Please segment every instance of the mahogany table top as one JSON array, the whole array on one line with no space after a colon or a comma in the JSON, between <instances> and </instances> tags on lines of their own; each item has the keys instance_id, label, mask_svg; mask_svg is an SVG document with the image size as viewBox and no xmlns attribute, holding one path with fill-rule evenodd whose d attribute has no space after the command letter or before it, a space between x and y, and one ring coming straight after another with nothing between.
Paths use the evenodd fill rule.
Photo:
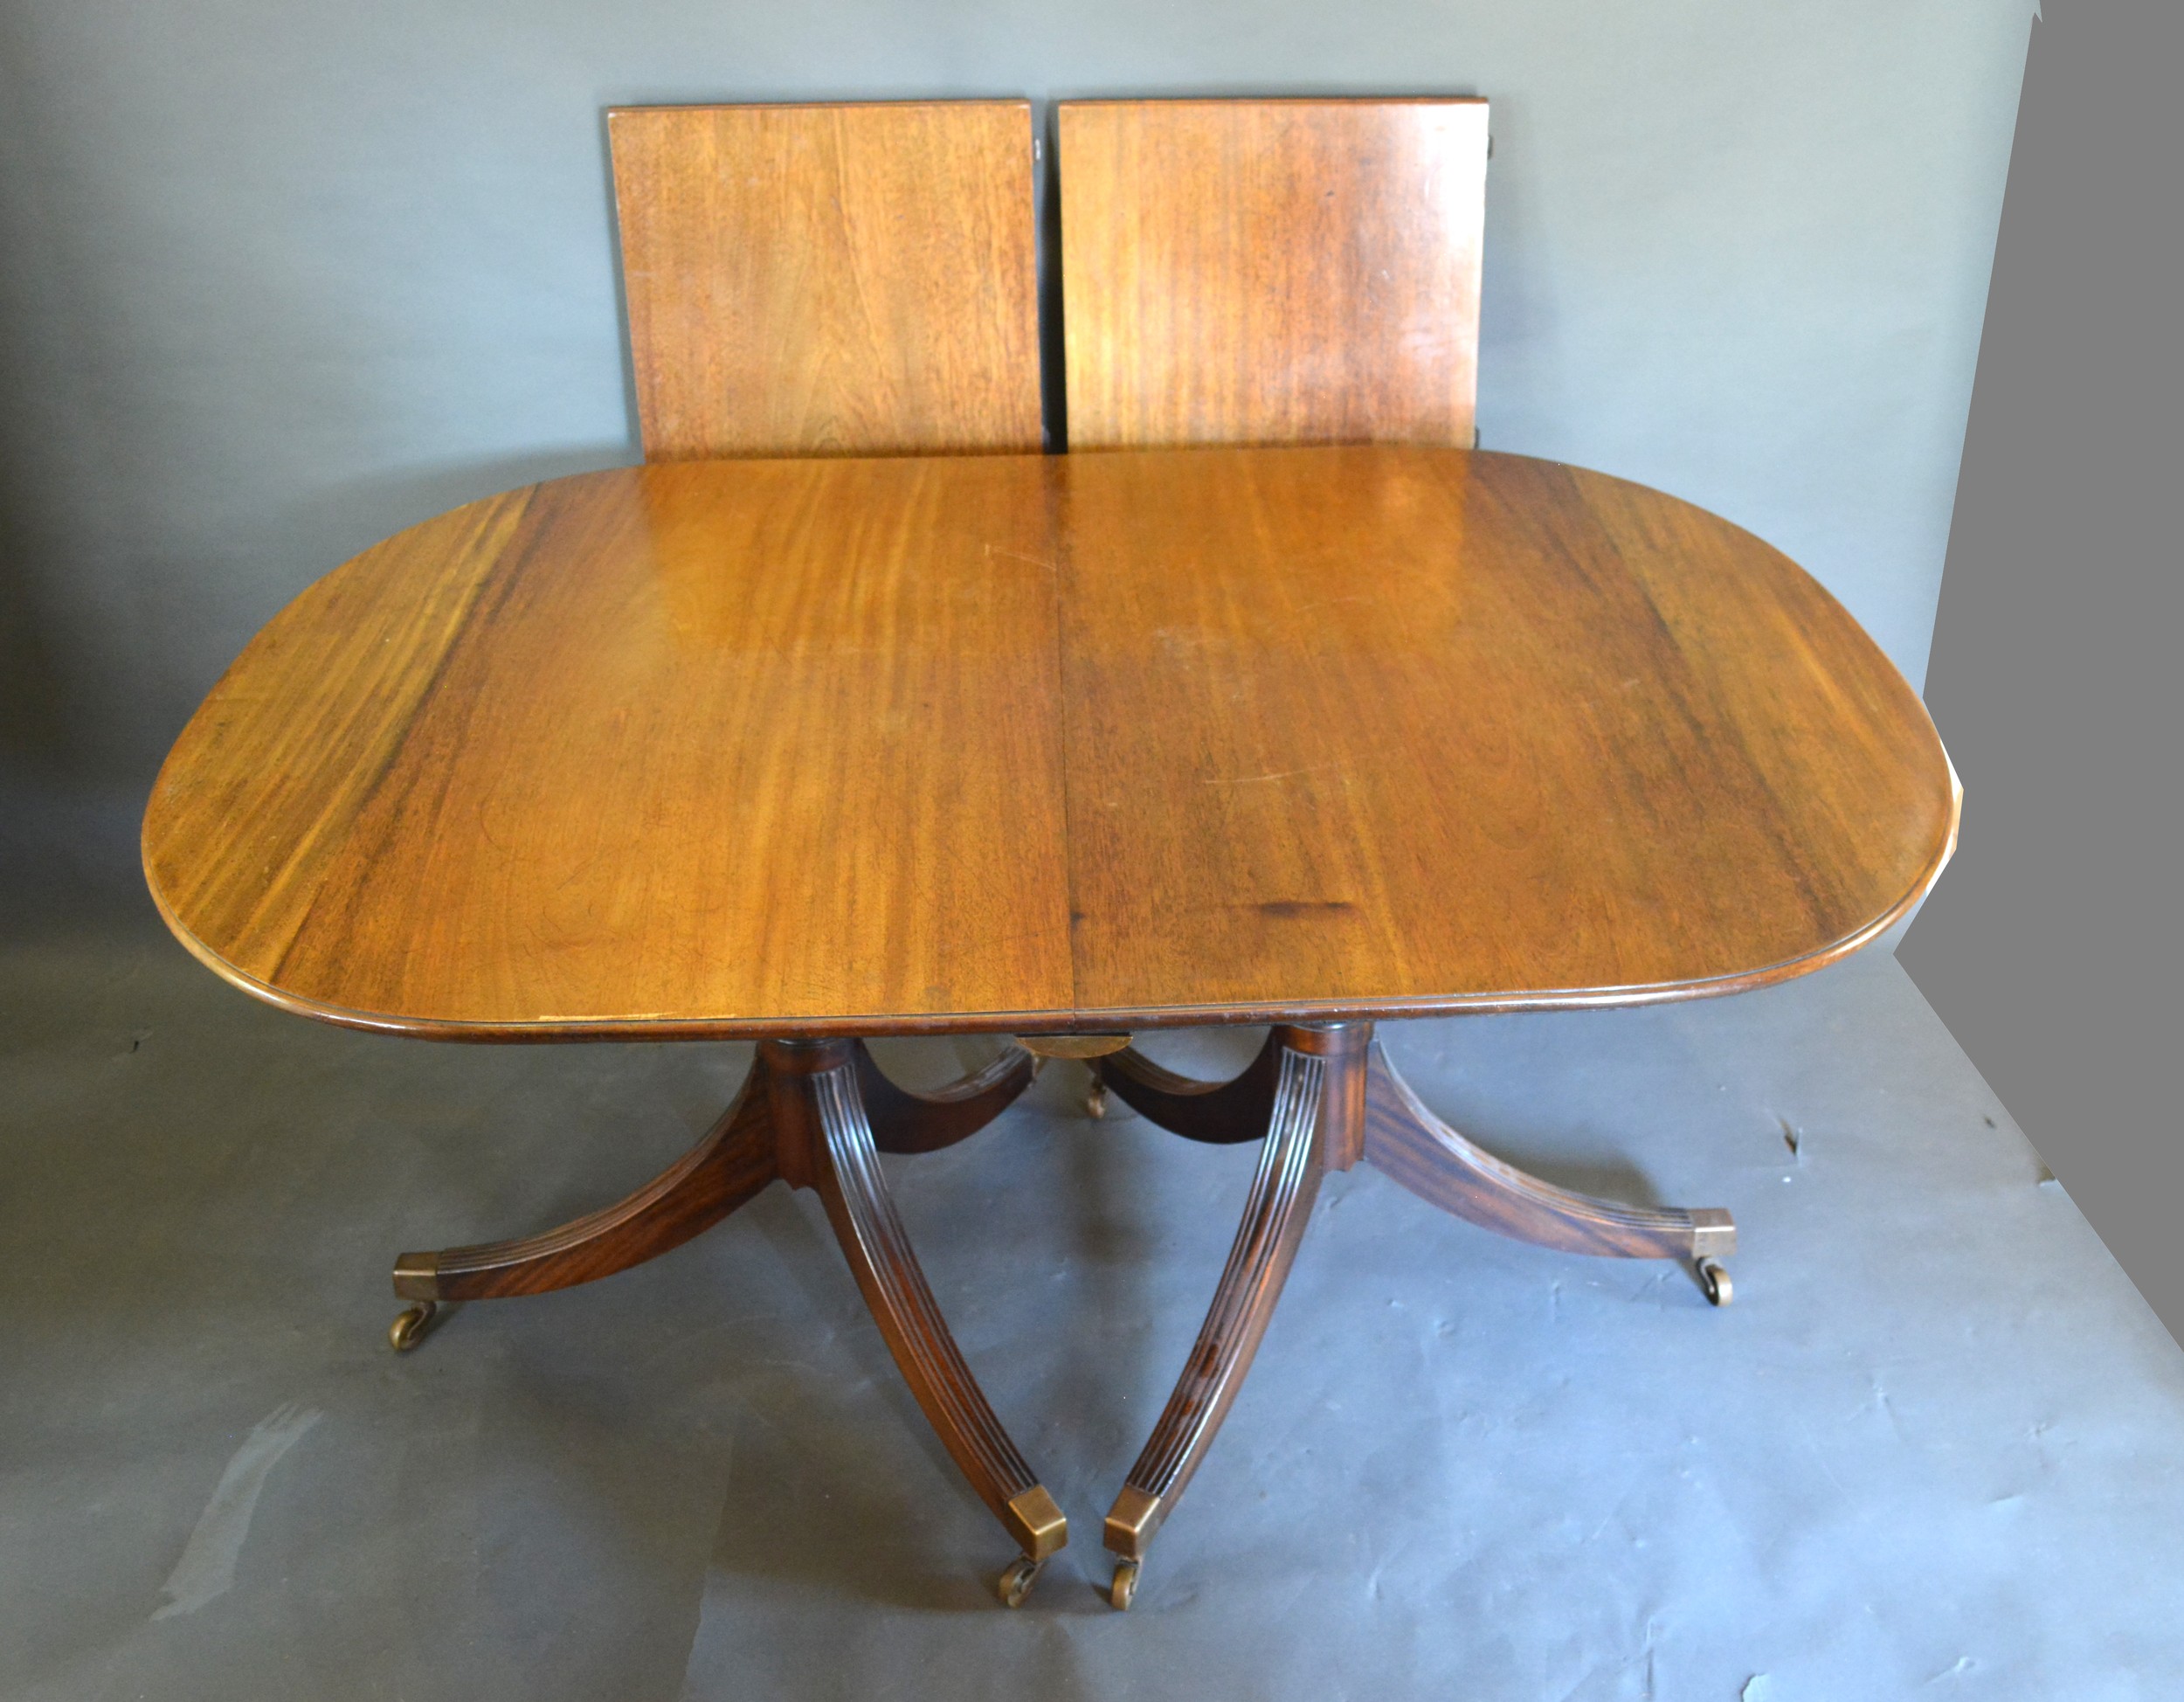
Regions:
<instances>
[{"instance_id":1,"label":"mahogany table top","mask_svg":"<svg viewBox=\"0 0 2184 1702\"><path fill-rule=\"evenodd\" d=\"M372 548L309 588L254 638L182 734L152 794L142 842L151 891L183 943L231 982L324 1021L439 1038L529 1039L1082 1030L1638 1002L1752 987L1816 967L1870 939L1924 893L1954 845L1954 777L1919 700L1841 605L1776 550L1696 507L1614 478L1519 456L1423 449L1332 448L669 463L565 478L467 505Z\"/></svg>"}]
</instances>

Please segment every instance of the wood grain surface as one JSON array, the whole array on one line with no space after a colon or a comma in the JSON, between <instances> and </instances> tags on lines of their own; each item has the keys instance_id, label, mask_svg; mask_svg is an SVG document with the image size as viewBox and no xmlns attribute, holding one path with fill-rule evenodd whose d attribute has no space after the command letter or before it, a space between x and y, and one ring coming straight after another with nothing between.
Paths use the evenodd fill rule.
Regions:
<instances>
[{"instance_id":1,"label":"wood grain surface","mask_svg":"<svg viewBox=\"0 0 2184 1702\"><path fill-rule=\"evenodd\" d=\"M1488 107L1481 100L1187 100L1061 103L1059 110L1068 439L1072 449L1200 444L1402 443L1470 447L1473 441Z\"/></svg>"},{"instance_id":2,"label":"wood grain surface","mask_svg":"<svg viewBox=\"0 0 2184 1702\"><path fill-rule=\"evenodd\" d=\"M1957 810L1946 759L1917 697L1842 607L1759 540L1686 503L1600 474L1505 454L1365 447L1146 452L1130 455L677 463L577 476L470 506L380 544L309 589L251 643L183 734L152 795L143 839L150 889L180 937L225 976L273 1002L337 1022L455 1039L937 1032L1044 1033L1637 1002L1736 990L1812 969L1870 939L1921 895L1952 848Z\"/></svg>"},{"instance_id":3,"label":"wood grain surface","mask_svg":"<svg viewBox=\"0 0 2184 1702\"><path fill-rule=\"evenodd\" d=\"M1024 100L619 108L607 114L640 431L646 460L724 455L880 454L1039 449L1041 442L1030 109Z\"/></svg>"}]
</instances>

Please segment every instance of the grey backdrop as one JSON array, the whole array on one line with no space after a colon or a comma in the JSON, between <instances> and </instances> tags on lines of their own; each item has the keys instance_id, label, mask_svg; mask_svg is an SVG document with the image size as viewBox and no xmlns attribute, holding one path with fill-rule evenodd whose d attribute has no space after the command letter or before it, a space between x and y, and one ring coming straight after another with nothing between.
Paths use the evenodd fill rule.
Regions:
<instances>
[{"instance_id":1,"label":"grey backdrop","mask_svg":"<svg viewBox=\"0 0 2184 1702\"><path fill-rule=\"evenodd\" d=\"M2184 121L2174 91L2184 66L2184 10L2173 0L2063 0L2034 31L1927 696L1967 786L1962 849L1898 953L1933 1005L2171 1330L2184 1339L2184 1118L2176 1086L2184 902L2179 892L2179 798L2184 795L2184 544L2175 515L2184 453L2178 399L2184 395Z\"/></svg>"}]
</instances>

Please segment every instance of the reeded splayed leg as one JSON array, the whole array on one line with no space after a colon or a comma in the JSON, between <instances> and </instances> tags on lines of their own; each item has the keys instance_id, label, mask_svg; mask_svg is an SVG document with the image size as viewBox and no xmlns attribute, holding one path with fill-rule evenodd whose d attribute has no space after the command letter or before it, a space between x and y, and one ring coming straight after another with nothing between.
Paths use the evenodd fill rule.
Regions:
<instances>
[{"instance_id":1,"label":"reeded splayed leg","mask_svg":"<svg viewBox=\"0 0 2184 1702\"><path fill-rule=\"evenodd\" d=\"M1413 1193L1453 1214L1510 1237L1569 1252L1612 1256L1691 1260L1711 1301L1727 1304L1732 1290L1720 1261L1735 1251L1735 1228L1727 1210L1630 1207L1573 1193L1540 1180L1488 1153L1443 1123L1420 1103L1394 1069L1377 1040L1371 1047L1365 1087L1365 1158Z\"/></svg>"},{"instance_id":2,"label":"reeded splayed leg","mask_svg":"<svg viewBox=\"0 0 2184 1702\"><path fill-rule=\"evenodd\" d=\"M413 1346L440 1302L539 1293L621 1271L681 1244L727 1215L777 1179L818 1190L860 1287L917 1401L967 1478L1024 1551L1001 1580L1002 1600L1018 1606L1046 1559L1067 1542L1066 1521L1003 1429L955 1346L916 1262L878 1166L878 1152L930 1152L974 1134L1019 1096L1032 1079L1032 1057L1017 1047L952 1086L928 1093L903 1090L885 1077L860 1041L765 1042L736 1100L695 1149L622 1202L538 1236L400 1257L394 1276L397 1293L418 1303L390 1332L397 1349Z\"/></svg>"},{"instance_id":3,"label":"reeded splayed leg","mask_svg":"<svg viewBox=\"0 0 2184 1702\"><path fill-rule=\"evenodd\" d=\"M429 1252L404 1253L394 1264L393 1284L397 1296L417 1303L396 1319L389 1338L398 1352L415 1346L442 1303L536 1294L589 1281L639 1264L681 1244L725 1217L770 1184L776 1176L772 1123L761 1073L755 1069L736 1098L708 1133L682 1159L622 1201L538 1235Z\"/></svg>"},{"instance_id":4,"label":"reeded splayed leg","mask_svg":"<svg viewBox=\"0 0 2184 1702\"><path fill-rule=\"evenodd\" d=\"M1104 1545L1119 1558L1110 1596L1116 1608L1130 1606L1147 1547L1198 1468L1240 1389L1282 1290L1326 1168L1348 1166L1357 1155L1364 1114L1364 1068L1371 1027L1358 1023L1315 1028L1276 1027L1261 1059L1238 1083L1268 1082L1271 1097L1263 1146L1239 1229L1204 1324L1169 1401L1105 1521ZM1180 1117L1190 1083L1171 1076L1147 1092L1147 1115Z\"/></svg>"},{"instance_id":5,"label":"reeded splayed leg","mask_svg":"<svg viewBox=\"0 0 2184 1702\"><path fill-rule=\"evenodd\" d=\"M913 1394L967 1480L1024 1552L1003 1575L999 1591L1008 1606L1019 1604L1046 1560L1067 1544L1067 1521L1002 1427L957 1349L916 1258L886 1183L860 1093L854 1041L769 1042L761 1049L770 1080L783 1180L818 1191L853 1273Z\"/></svg>"},{"instance_id":6,"label":"reeded splayed leg","mask_svg":"<svg viewBox=\"0 0 2184 1702\"><path fill-rule=\"evenodd\" d=\"M717 1124L683 1159L622 1201L541 1235L436 1251L404 1253L394 1265L396 1295L416 1304L397 1318L389 1337L398 1352L417 1345L440 1304L541 1293L612 1275L671 1250L721 1221L771 1182L778 1173L773 1111L763 1058ZM936 1151L978 1131L1020 1094L1032 1080L1032 1057L1013 1047L984 1069L940 1090L912 1092L887 1079L861 1043L851 1042L875 1144L891 1152Z\"/></svg>"}]
</instances>

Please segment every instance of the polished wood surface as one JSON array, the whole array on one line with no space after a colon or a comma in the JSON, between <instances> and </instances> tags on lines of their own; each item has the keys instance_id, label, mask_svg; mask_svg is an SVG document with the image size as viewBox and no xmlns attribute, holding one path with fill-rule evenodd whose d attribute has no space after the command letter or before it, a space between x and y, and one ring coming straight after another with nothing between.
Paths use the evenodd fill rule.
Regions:
<instances>
[{"instance_id":1,"label":"polished wood surface","mask_svg":"<svg viewBox=\"0 0 2184 1702\"><path fill-rule=\"evenodd\" d=\"M607 114L640 434L648 460L719 455L811 455L1038 450L1041 443L1030 109L1024 100L619 108Z\"/></svg>"},{"instance_id":2,"label":"polished wood surface","mask_svg":"<svg viewBox=\"0 0 2184 1702\"><path fill-rule=\"evenodd\" d=\"M379 1013L406 1032L797 1032L810 1015L1069 1007L1059 733L1053 718L1056 617L1041 458L676 463L563 480L370 552L309 591L246 652L182 738L147 818L154 890L217 960L303 1008Z\"/></svg>"},{"instance_id":3,"label":"polished wood surface","mask_svg":"<svg viewBox=\"0 0 2184 1702\"><path fill-rule=\"evenodd\" d=\"M1058 111L1068 445L1074 449L1199 444L1405 443L1469 447L1473 442L1488 107L1482 100L1315 100L1062 102Z\"/></svg>"},{"instance_id":4,"label":"polished wood surface","mask_svg":"<svg viewBox=\"0 0 2184 1702\"><path fill-rule=\"evenodd\" d=\"M1690 504L1607 477L1527 458L1400 447L1033 457L678 463L578 476L473 505L380 544L309 589L252 642L184 731L154 790L143 839L151 890L184 942L238 986L327 1021L454 1039L1082 1030L1635 1002L1733 990L1812 969L1871 937L1924 892L1954 841L1948 765L1917 696L1839 605L1778 551Z\"/></svg>"},{"instance_id":5,"label":"polished wood surface","mask_svg":"<svg viewBox=\"0 0 2184 1702\"><path fill-rule=\"evenodd\" d=\"M1096 594L1071 595L1062 617L1077 996L1083 1007L1133 1011L1192 1001L1215 1014L1310 998L1328 1014L1621 1000L1754 984L1832 955L1883 924L1936 873L1954 831L1948 766L1921 705L1890 665L1813 579L1745 532L1653 491L1549 462L1495 454L1373 449L1075 456L1067 515L1073 563L1096 564Z\"/></svg>"}]
</instances>

